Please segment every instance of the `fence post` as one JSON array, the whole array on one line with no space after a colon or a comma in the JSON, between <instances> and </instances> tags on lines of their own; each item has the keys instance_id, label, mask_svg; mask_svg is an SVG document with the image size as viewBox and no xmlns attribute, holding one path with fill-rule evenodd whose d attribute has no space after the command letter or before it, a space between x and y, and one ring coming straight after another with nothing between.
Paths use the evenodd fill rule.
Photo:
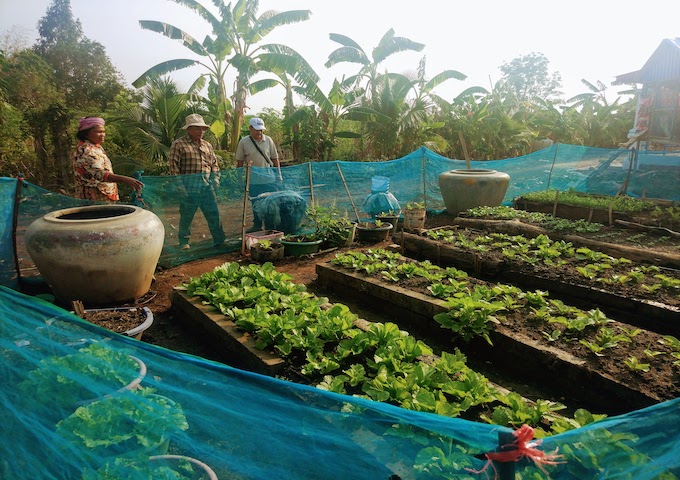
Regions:
<instances>
[{"instance_id":1,"label":"fence post","mask_svg":"<svg viewBox=\"0 0 680 480\"><path fill-rule=\"evenodd\" d=\"M17 281L20 285L21 279L21 272L19 262L17 247L17 240L16 235L18 224L18 220L20 200L24 177L22 173L19 173L17 177L17 184L15 190L13 209L12 228L11 236L13 247L13 252L15 267L17 274Z\"/></svg>"},{"instance_id":2,"label":"fence post","mask_svg":"<svg viewBox=\"0 0 680 480\"><path fill-rule=\"evenodd\" d=\"M422 152L421 163L423 182L424 204L426 210L427 208L427 185L426 164L426 160L425 151L423 148Z\"/></svg>"},{"instance_id":3,"label":"fence post","mask_svg":"<svg viewBox=\"0 0 680 480\"><path fill-rule=\"evenodd\" d=\"M557 154L558 152L558 148L559 144L557 142L555 145L555 151L553 160L549 174L548 182L547 183L546 190L548 190L550 186L552 174L556 161Z\"/></svg>"},{"instance_id":4,"label":"fence post","mask_svg":"<svg viewBox=\"0 0 680 480\"><path fill-rule=\"evenodd\" d=\"M496 462L497 471L498 471L498 480L515 480L515 462L511 461L509 462ZM513 450L516 448L514 444L516 439L513 432L498 432L499 448L499 452Z\"/></svg>"}]
</instances>

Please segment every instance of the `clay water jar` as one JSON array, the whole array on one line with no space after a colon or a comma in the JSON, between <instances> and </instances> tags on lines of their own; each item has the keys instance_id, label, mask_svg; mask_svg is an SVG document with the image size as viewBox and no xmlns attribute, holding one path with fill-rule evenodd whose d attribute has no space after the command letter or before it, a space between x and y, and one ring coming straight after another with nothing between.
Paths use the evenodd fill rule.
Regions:
<instances>
[{"instance_id":1,"label":"clay water jar","mask_svg":"<svg viewBox=\"0 0 680 480\"><path fill-rule=\"evenodd\" d=\"M450 215L456 215L471 208L482 206L499 206L502 202L508 188L510 179L509 174L490 169L470 169L466 170L454 170L443 172L439 177L439 184L443 200Z\"/></svg>"},{"instance_id":2,"label":"clay water jar","mask_svg":"<svg viewBox=\"0 0 680 480\"><path fill-rule=\"evenodd\" d=\"M133 205L96 205L72 208L51 212L34 221L26 231L25 241L28 252L38 270L59 300L67 303L77 300L90 305L113 305L133 301L149 291L164 240L164 228L162 222L154 213Z\"/></svg>"}]
</instances>

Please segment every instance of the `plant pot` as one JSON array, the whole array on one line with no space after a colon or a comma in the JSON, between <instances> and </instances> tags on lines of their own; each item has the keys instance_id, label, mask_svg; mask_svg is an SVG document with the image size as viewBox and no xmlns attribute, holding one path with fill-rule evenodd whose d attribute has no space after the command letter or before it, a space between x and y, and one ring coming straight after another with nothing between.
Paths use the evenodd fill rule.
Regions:
<instances>
[{"instance_id":1,"label":"plant pot","mask_svg":"<svg viewBox=\"0 0 680 480\"><path fill-rule=\"evenodd\" d=\"M86 309L84 319L93 323L121 334L141 340L144 331L151 327L153 323L153 313L147 306L140 309L136 307L116 307L114 308ZM98 323L94 317L95 314L99 317L108 313L113 317L115 316L116 312L122 312L132 314L139 312L139 325L137 326L121 332L115 329L110 325L102 324ZM87 318L90 313L90 319Z\"/></svg>"},{"instance_id":2,"label":"plant pot","mask_svg":"<svg viewBox=\"0 0 680 480\"><path fill-rule=\"evenodd\" d=\"M399 218L399 214L387 214L385 215L376 215L376 219L384 223L389 223L393 226L389 234L394 235L397 230Z\"/></svg>"},{"instance_id":3,"label":"plant pot","mask_svg":"<svg viewBox=\"0 0 680 480\"><path fill-rule=\"evenodd\" d=\"M170 460L179 461L183 460L189 462L193 466L198 468L204 476L207 475L208 480L218 480L216 473L212 469L212 468L205 463L198 460L194 458L181 455L160 455L149 457L149 461L159 461Z\"/></svg>"},{"instance_id":4,"label":"plant pot","mask_svg":"<svg viewBox=\"0 0 680 480\"><path fill-rule=\"evenodd\" d=\"M380 226L378 226L372 222L368 222L361 224L357 224L357 240L361 242L370 243L376 243L387 240L389 233L394 226L390 223L384 223Z\"/></svg>"},{"instance_id":5,"label":"plant pot","mask_svg":"<svg viewBox=\"0 0 680 480\"><path fill-rule=\"evenodd\" d=\"M245 244L246 250L249 250L256 244L260 241L267 240L271 241L273 243L278 243L283 236L284 236L284 232L275 230L265 230L257 232L246 233L246 242Z\"/></svg>"},{"instance_id":6,"label":"plant pot","mask_svg":"<svg viewBox=\"0 0 680 480\"><path fill-rule=\"evenodd\" d=\"M250 248L250 256L252 260L261 263L271 262L282 259L284 255L285 248L283 244L279 243L273 243L269 249L263 249L258 242Z\"/></svg>"},{"instance_id":7,"label":"plant pot","mask_svg":"<svg viewBox=\"0 0 680 480\"><path fill-rule=\"evenodd\" d=\"M303 241L295 241L291 239L295 237L289 237L289 240L282 239L281 242L285 247L284 254L286 256L297 256L316 253L320 250L320 246L323 240Z\"/></svg>"},{"instance_id":8,"label":"plant pot","mask_svg":"<svg viewBox=\"0 0 680 480\"><path fill-rule=\"evenodd\" d=\"M348 234L347 232L347 237L343 246L347 247L352 245L352 243L354 243L356 235L356 230L357 224L358 223L354 222L347 228Z\"/></svg>"},{"instance_id":9,"label":"plant pot","mask_svg":"<svg viewBox=\"0 0 680 480\"><path fill-rule=\"evenodd\" d=\"M404 215L403 228L406 230L419 229L423 229L425 225L426 215L426 209L408 209L404 211Z\"/></svg>"},{"instance_id":10,"label":"plant pot","mask_svg":"<svg viewBox=\"0 0 680 480\"><path fill-rule=\"evenodd\" d=\"M468 170L453 170L441 173L439 177L439 185L446 208L449 214L456 215L471 208L482 206L499 206L502 202L508 188L510 178L508 174L489 169L472 169Z\"/></svg>"},{"instance_id":11,"label":"plant pot","mask_svg":"<svg viewBox=\"0 0 680 480\"><path fill-rule=\"evenodd\" d=\"M180 478L190 480L194 479L211 480L218 480L217 476L210 466L203 462L191 457L179 455L162 454L164 455L155 455L128 462L119 463L115 462L109 462L97 470L97 478L105 478L111 480L126 480L130 478Z\"/></svg>"},{"instance_id":12,"label":"plant pot","mask_svg":"<svg viewBox=\"0 0 680 480\"><path fill-rule=\"evenodd\" d=\"M135 390L140 387L141 383L145 377L147 372L147 367L145 363L140 359L130 354L130 358L136 362L139 366L139 373L136 378L126 385L111 393L95 399L91 399L83 401L77 402L75 406L81 406L96 400L129 391Z\"/></svg>"},{"instance_id":13,"label":"plant pot","mask_svg":"<svg viewBox=\"0 0 680 480\"><path fill-rule=\"evenodd\" d=\"M150 211L131 205L96 205L59 210L51 212L36 220L27 228L25 240L28 253L57 298L66 304L77 299L89 305L118 304L135 300L149 291L164 240L164 228L160 219Z\"/></svg>"},{"instance_id":14,"label":"plant pot","mask_svg":"<svg viewBox=\"0 0 680 480\"><path fill-rule=\"evenodd\" d=\"M351 246L355 239L356 231L356 222L352 222L347 225L335 225L325 231L325 239L320 248L339 248Z\"/></svg>"}]
</instances>

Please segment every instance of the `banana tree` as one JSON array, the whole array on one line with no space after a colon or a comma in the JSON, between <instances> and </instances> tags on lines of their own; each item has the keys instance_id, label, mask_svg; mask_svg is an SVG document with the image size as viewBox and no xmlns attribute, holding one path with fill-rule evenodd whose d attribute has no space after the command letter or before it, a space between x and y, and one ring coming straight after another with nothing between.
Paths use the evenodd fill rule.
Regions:
<instances>
[{"instance_id":1,"label":"banana tree","mask_svg":"<svg viewBox=\"0 0 680 480\"><path fill-rule=\"evenodd\" d=\"M390 29L384 34L379 43L372 51L370 56L362 49L360 45L350 38L344 35L334 33L330 33L330 39L342 45L330 54L324 66L329 67L344 62L355 63L361 66L357 74L347 78L346 83L358 86L365 82L364 88L372 97L376 92L378 75L378 68L381 63L393 54L404 51L422 51L425 45L403 37L396 37L394 30Z\"/></svg>"},{"instance_id":2,"label":"banana tree","mask_svg":"<svg viewBox=\"0 0 680 480\"><path fill-rule=\"evenodd\" d=\"M274 74L277 78L267 78L251 82L249 86L249 94L254 95L265 90L279 86L284 88L283 124L285 129L284 134L286 139L282 145L291 144L293 159L300 159L300 145L298 140L299 124L290 120L296 110L293 98L293 94L297 88L305 88L310 85L316 85L319 80L318 76L302 57L291 60L285 55L273 53L261 53L259 65L260 69Z\"/></svg>"},{"instance_id":3,"label":"banana tree","mask_svg":"<svg viewBox=\"0 0 680 480\"><path fill-rule=\"evenodd\" d=\"M136 87L142 86L151 77L198 65L206 68L213 84L218 104L225 115L221 120L225 126L230 124L229 149L234 152L238 143L245 110L249 84L251 77L261 70L259 63L261 53L276 53L287 57L293 63L302 56L290 48L279 44L260 44L261 40L273 30L280 26L307 20L311 12L307 10L288 11L280 13L273 10L265 11L258 17L259 2L255 0L238 0L232 8L232 3L226 4L221 0L212 0L218 12L217 16L196 0L172 0L193 10L209 23L212 29L212 35L207 35L202 43L183 31L167 23L147 20L139 21L142 28L160 33L169 38L179 41L192 52L201 57L201 60L187 59L178 59L166 61L154 66L132 83ZM237 73L232 96L228 98L225 83L228 66L233 66Z\"/></svg>"},{"instance_id":4,"label":"banana tree","mask_svg":"<svg viewBox=\"0 0 680 480\"><path fill-rule=\"evenodd\" d=\"M347 116L356 100L355 92L350 90L339 81L335 79L329 93L325 94L315 82L311 82L303 87L294 88L296 93L312 102L318 107L318 112L315 108L313 114L323 123L323 139L319 140L323 144L322 153L318 158L325 159L331 159L332 150L336 143L336 138L362 138L360 133L348 130L338 131L341 120ZM311 112L307 111L291 119L291 121L301 118L309 119Z\"/></svg>"}]
</instances>

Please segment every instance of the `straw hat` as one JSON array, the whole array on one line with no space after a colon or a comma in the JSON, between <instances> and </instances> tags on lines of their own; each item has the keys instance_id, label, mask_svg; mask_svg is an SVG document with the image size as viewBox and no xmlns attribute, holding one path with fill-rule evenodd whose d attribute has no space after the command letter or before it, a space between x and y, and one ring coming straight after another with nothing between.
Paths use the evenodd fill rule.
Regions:
<instances>
[{"instance_id":1,"label":"straw hat","mask_svg":"<svg viewBox=\"0 0 680 480\"><path fill-rule=\"evenodd\" d=\"M198 114L191 114L185 117L185 125L181 128L185 131L188 127L195 126L210 128L204 121L202 116Z\"/></svg>"}]
</instances>

